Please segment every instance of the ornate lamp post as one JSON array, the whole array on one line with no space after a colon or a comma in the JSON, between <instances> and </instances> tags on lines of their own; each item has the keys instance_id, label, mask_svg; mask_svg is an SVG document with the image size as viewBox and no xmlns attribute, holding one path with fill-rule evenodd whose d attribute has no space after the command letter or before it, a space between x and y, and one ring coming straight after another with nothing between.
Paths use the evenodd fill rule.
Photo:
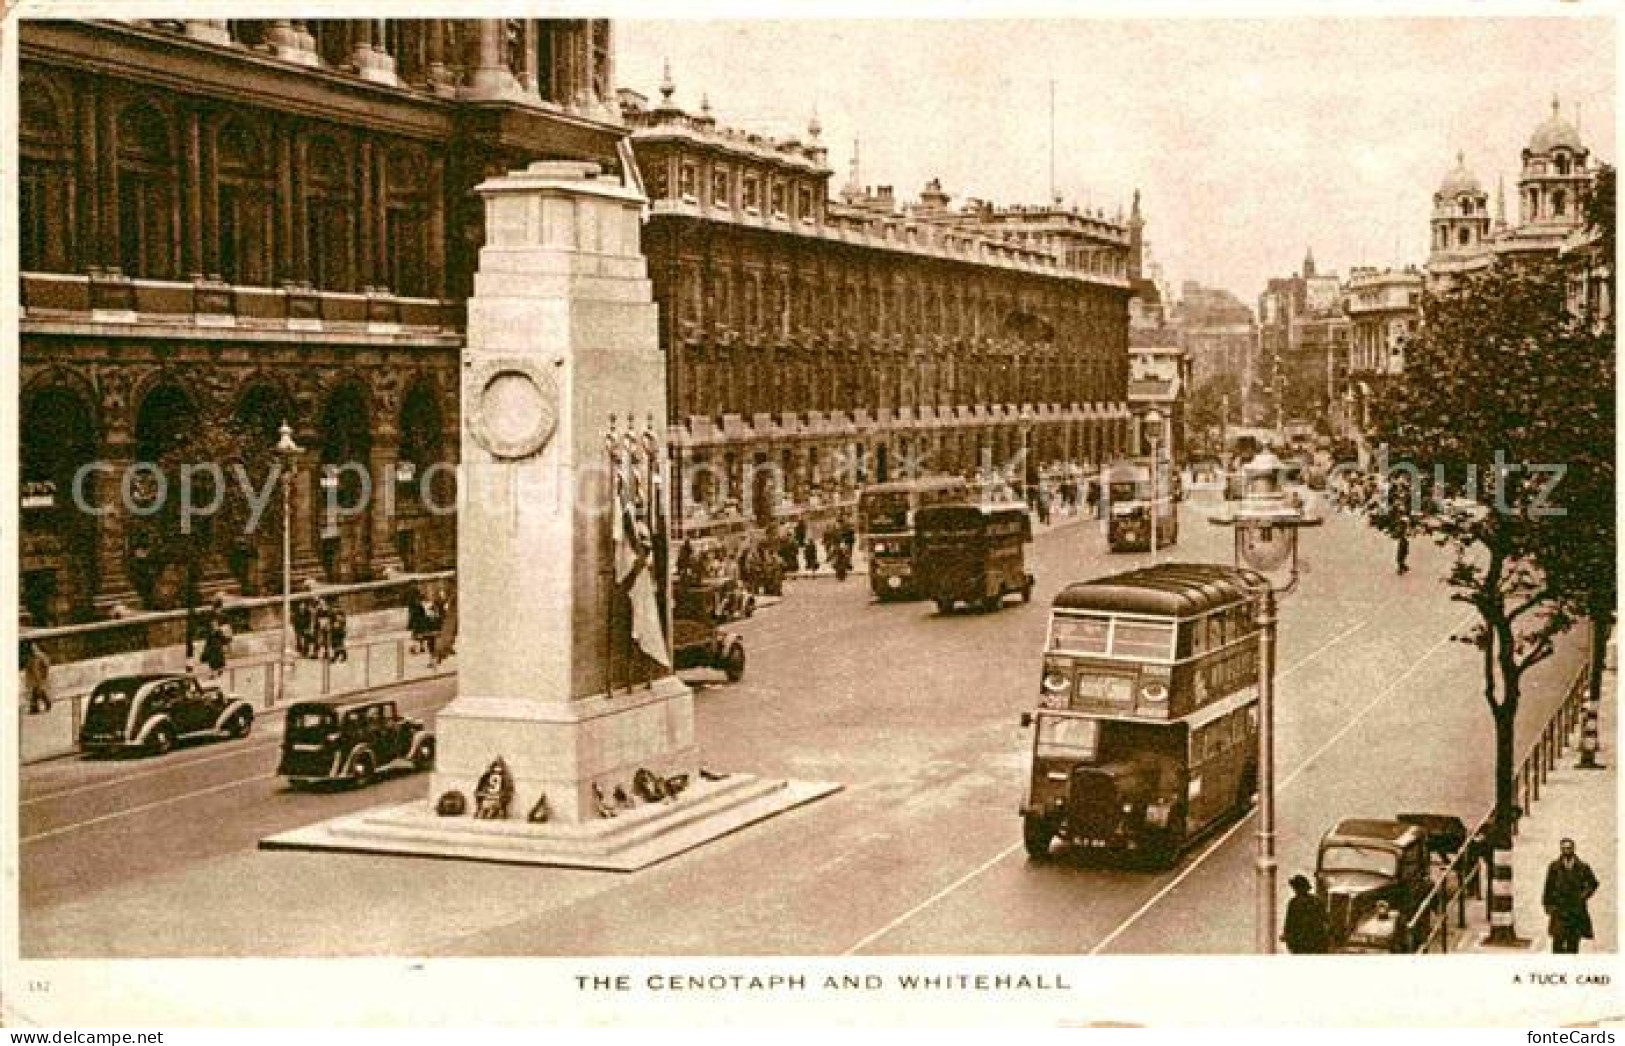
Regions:
<instances>
[{"instance_id":1,"label":"ornate lamp post","mask_svg":"<svg viewBox=\"0 0 1625 1046\"><path fill-rule=\"evenodd\" d=\"M1148 431L1151 451L1151 460L1150 475L1151 483L1149 513L1150 524L1149 535L1149 550L1153 563L1156 559L1158 548L1159 441L1162 418L1159 412L1153 408L1146 413L1143 420Z\"/></svg>"},{"instance_id":2,"label":"ornate lamp post","mask_svg":"<svg viewBox=\"0 0 1625 1046\"><path fill-rule=\"evenodd\" d=\"M289 671L289 642L291 619L291 487L298 456L303 450L292 440L292 428L284 421L279 428L279 440L274 449L281 467L280 482L282 497L282 617L275 694L275 702L280 705L285 701L286 678Z\"/></svg>"},{"instance_id":3,"label":"ornate lamp post","mask_svg":"<svg viewBox=\"0 0 1625 1046\"><path fill-rule=\"evenodd\" d=\"M1267 585L1262 591L1255 620L1259 630L1259 744L1258 769L1259 811L1256 865L1256 948L1261 955L1275 952L1277 873L1275 850L1274 714L1274 680L1277 627L1277 600L1294 590L1298 579L1297 529L1321 524L1321 518L1305 515L1302 506L1281 489L1282 463L1266 449L1244 467L1244 500L1228 515L1211 518L1212 523L1234 527L1234 559L1236 566L1244 566L1265 574L1286 570L1287 582L1282 586Z\"/></svg>"}]
</instances>

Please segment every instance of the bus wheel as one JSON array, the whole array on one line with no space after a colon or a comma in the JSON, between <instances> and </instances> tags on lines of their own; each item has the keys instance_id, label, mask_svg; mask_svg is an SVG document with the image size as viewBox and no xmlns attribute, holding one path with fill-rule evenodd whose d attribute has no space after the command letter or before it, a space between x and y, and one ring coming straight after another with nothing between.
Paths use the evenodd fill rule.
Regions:
<instances>
[{"instance_id":1,"label":"bus wheel","mask_svg":"<svg viewBox=\"0 0 1625 1046\"><path fill-rule=\"evenodd\" d=\"M1026 814L1024 818L1023 835L1026 852L1032 859L1040 859L1048 856L1051 844L1056 831L1055 826L1049 819L1033 814Z\"/></svg>"},{"instance_id":2,"label":"bus wheel","mask_svg":"<svg viewBox=\"0 0 1625 1046\"><path fill-rule=\"evenodd\" d=\"M984 612L992 613L997 611L1002 607L1003 599L1003 593L1001 592L989 595L981 602L981 607Z\"/></svg>"},{"instance_id":3,"label":"bus wheel","mask_svg":"<svg viewBox=\"0 0 1625 1046\"><path fill-rule=\"evenodd\" d=\"M945 598L938 598L935 601L939 614L946 615L952 612L954 605L954 600Z\"/></svg>"}]
</instances>

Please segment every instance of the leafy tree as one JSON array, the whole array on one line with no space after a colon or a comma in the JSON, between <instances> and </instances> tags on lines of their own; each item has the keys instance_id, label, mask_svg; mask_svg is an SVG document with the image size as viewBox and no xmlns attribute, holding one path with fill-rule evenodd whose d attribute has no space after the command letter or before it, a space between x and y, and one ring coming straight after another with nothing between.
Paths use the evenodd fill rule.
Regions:
<instances>
[{"instance_id":1,"label":"leafy tree","mask_svg":"<svg viewBox=\"0 0 1625 1046\"><path fill-rule=\"evenodd\" d=\"M1483 691L1494 726L1496 823L1504 839L1512 824L1514 804L1514 726L1527 670L1553 654L1555 638L1575 622L1575 598L1568 585L1578 565L1565 561L1559 569L1551 550L1563 542L1575 543L1574 522L1554 492L1581 498L1579 487L1552 486L1554 471L1536 468L1598 457L1598 423L1575 386L1597 380L1596 370L1577 376L1571 352L1585 331L1567 307L1565 270L1553 260L1498 265L1424 302L1424 324L1407 348L1407 367L1374 412L1377 472L1348 487L1344 496L1364 507L1373 526L1390 536L1426 536L1454 553L1445 579L1454 600L1470 605L1478 619L1459 639L1482 653Z\"/></svg>"},{"instance_id":2,"label":"leafy tree","mask_svg":"<svg viewBox=\"0 0 1625 1046\"><path fill-rule=\"evenodd\" d=\"M1570 601L1573 612L1591 620L1590 701L1600 700L1606 645L1615 622L1617 599L1617 519L1615 509L1615 318L1612 310L1614 280L1615 234L1614 168L1603 166L1585 200L1589 239L1565 258L1570 289L1583 292L1588 281L1603 281L1607 285L1606 306L1598 313L1589 312L1590 294L1570 294L1577 322L1560 348L1568 364L1559 398L1590 427L1590 440L1578 446L1555 445L1551 450L1552 459L1567 466L1558 499L1563 516L1547 532L1548 539L1536 553L1543 569Z\"/></svg>"},{"instance_id":3,"label":"leafy tree","mask_svg":"<svg viewBox=\"0 0 1625 1046\"><path fill-rule=\"evenodd\" d=\"M1239 375L1226 371L1221 371L1211 375L1192 390L1187 417L1191 431L1200 434L1205 442L1208 431L1221 427L1225 421L1224 411L1227 398L1231 416L1238 416L1243 399Z\"/></svg>"}]
</instances>

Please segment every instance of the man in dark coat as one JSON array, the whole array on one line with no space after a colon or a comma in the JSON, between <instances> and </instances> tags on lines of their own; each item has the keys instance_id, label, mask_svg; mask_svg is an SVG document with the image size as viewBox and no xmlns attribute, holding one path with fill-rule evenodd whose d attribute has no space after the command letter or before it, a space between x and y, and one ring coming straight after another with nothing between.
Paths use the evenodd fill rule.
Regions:
<instances>
[{"instance_id":1,"label":"man in dark coat","mask_svg":"<svg viewBox=\"0 0 1625 1046\"><path fill-rule=\"evenodd\" d=\"M1560 841L1560 856L1548 866L1543 893L1543 904L1549 919L1548 931L1551 938L1553 953L1578 954L1580 940L1593 938L1593 927L1587 904L1599 885L1591 868L1577 856L1574 840L1565 838Z\"/></svg>"},{"instance_id":2,"label":"man in dark coat","mask_svg":"<svg viewBox=\"0 0 1625 1046\"><path fill-rule=\"evenodd\" d=\"M1328 928L1326 911L1320 899L1313 892L1312 883L1305 875L1294 875L1290 882L1294 894L1287 907L1282 938L1290 952L1296 954L1322 954L1328 951Z\"/></svg>"}]
</instances>

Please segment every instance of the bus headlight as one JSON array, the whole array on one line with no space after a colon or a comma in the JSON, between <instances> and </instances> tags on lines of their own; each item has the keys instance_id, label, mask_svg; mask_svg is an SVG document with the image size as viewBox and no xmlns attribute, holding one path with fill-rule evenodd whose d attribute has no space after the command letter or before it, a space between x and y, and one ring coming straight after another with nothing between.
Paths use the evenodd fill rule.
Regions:
<instances>
[{"instance_id":1,"label":"bus headlight","mask_svg":"<svg viewBox=\"0 0 1625 1046\"><path fill-rule=\"evenodd\" d=\"M1162 682L1151 681L1144 684L1141 689L1141 696L1144 701L1158 704L1166 702L1169 697L1169 690Z\"/></svg>"},{"instance_id":2,"label":"bus headlight","mask_svg":"<svg viewBox=\"0 0 1625 1046\"><path fill-rule=\"evenodd\" d=\"M1066 691L1070 684L1070 676L1063 671L1051 669L1044 676L1042 682L1042 689L1047 693L1056 694Z\"/></svg>"}]
</instances>

